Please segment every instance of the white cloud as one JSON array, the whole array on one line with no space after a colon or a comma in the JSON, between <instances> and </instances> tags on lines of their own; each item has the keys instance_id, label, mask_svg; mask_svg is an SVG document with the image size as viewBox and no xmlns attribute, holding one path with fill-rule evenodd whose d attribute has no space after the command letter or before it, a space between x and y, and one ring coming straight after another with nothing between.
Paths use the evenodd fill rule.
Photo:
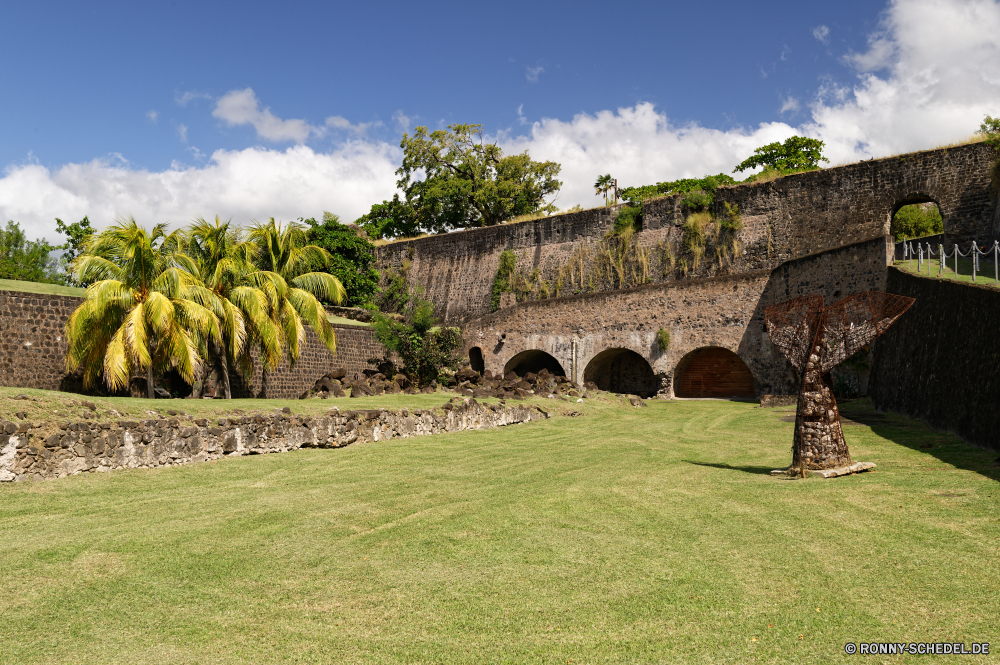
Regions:
<instances>
[{"instance_id":1,"label":"white cloud","mask_svg":"<svg viewBox=\"0 0 1000 665\"><path fill-rule=\"evenodd\" d=\"M996 116L1000 106L1000 4L989 0L900 0L890 5L867 50L846 60L859 74L852 88L825 78L807 106L800 94L782 99L782 112L809 110L811 119L798 127L781 121L727 130L676 124L648 103L566 119L547 119L527 124L525 137L502 132L498 138L508 153L528 150L534 159L561 162L563 187L557 206L598 205L591 184L597 175L610 172L624 186L730 171L757 147L798 134L822 139L833 164L927 148L965 138L974 131L987 113ZM251 218L311 216L327 209L351 220L393 193L400 150L388 144L354 137L341 147L325 154L300 145L281 151L255 148L239 151L215 151L207 163L194 167L177 165L163 172L148 172L117 158L48 169L34 162L9 167L0 180L0 220L14 219L36 234L55 239L53 218L78 219L87 214L99 226L130 212L147 225L164 220L181 225L196 215L220 215L243 223ZM336 127L357 134L362 126L340 119L317 129L302 121L284 121L261 109L251 89L229 93L231 105L221 111L236 124L253 124L260 133L295 140ZM405 132L415 120L397 111L392 120Z\"/></svg>"},{"instance_id":2,"label":"white cloud","mask_svg":"<svg viewBox=\"0 0 1000 665\"><path fill-rule=\"evenodd\" d=\"M356 135L363 135L370 127L379 125L382 123L363 123L353 124L346 119L340 116L332 116L325 119L325 127L332 128L338 130L348 131Z\"/></svg>"},{"instance_id":3,"label":"white cloud","mask_svg":"<svg viewBox=\"0 0 1000 665\"><path fill-rule=\"evenodd\" d=\"M545 72L544 67L540 66L533 67L526 67L526 80L532 83L537 83L539 79L540 74Z\"/></svg>"},{"instance_id":4,"label":"white cloud","mask_svg":"<svg viewBox=\"0 0 1000 665\"><path fill-rule=\"evenodd\" d=\"M288 142L303 143L312 135L322 135L323 130L311 125L304 120L298 119L283 120L272 114L269 108L260 109L259 101L251 87L246 89L230 91L217 100L212 116L222 120L231 126L252 125L260 138L274 142Z\"/></svg>"},{"instance_id":5,"label":"white cloud","mask_svg":"<svg viewBox=\"0 0 1000 665\"><path fill-rule=\"evenodd\" d=\"M780 56L780 60L787 61L789 56L790 56L792 51L790 47L786 45L784 45Z\"/></svg>"},{"instance_id":6,"label":"white cloud","mask_svg":"<svg viewBox=\"0 0 1000 665\"><path fill-rule=\"evenodd\" d=\"M194 91L186 91L184 92L175 94L175 102L180 106L185 107L192 101L200 99L211 99L211 94Z\"/></svg>"},{"instance_id":7,"label":"white cloud","mask_svg":"<svg viewBox=\"0 0 1000 665\"><path fill-rule=\"evenodd\" d=\"M188 126L184 124L179 124L177 128L177 132L180 140L183 143L187 143L188 139L187 134L188 130Z\"/></svg>"},{"instance_id":8,"label":"white cloud","mask_svg":"<svg viewBox=\"0 0 1000 665\"><path fill-rule=\"evenodd\" d=\"M795 113L800 109L800 105L799 100L794 97L790 96L782 101L782 105L779 112L783 114L787 112Z\"/></svg>"},{"instance_id":9,"label":"white cloud","mask_svg":"<svg viewBox=\"0 0 1000 665\"><path fill-rule=\"evenodd\" d=\"M0 180L0 218L19 221L30 237L46 237L55 242L54 217L75 221L86 215L101 228L120 216L130 214L147 227L159 221L181 226L198 215L209 217L217 214L241 224L272 216L286 220L317 215L327 209L350 221L369 210L371 204L391 197L396 185L394 171L402 157L399 149L384 143L353 141L330 153L319 153L306 146L292 146L283 151L255 148L236 151L217 150L203 168L176 165L161 173L139 169L119 156L78 164L69 164L52 170L33 162L7 168Z\"/></svg>"},{"instance_id":10,"label":"white cloud","mask_svg":"<svg viewBox=\"0 0 1000 665\"><path fill-rule=\"evenodd\" d=\"M825 45L829 44L829 36L830 32L829 28L825 25L820 25L815 28L812 32L815 39L816 39Z\"/></svg>"},{"instance_id":11,"label":"white cloud","mask_svg":"<svg viewBox=\"0 0 1000 665\"><path fill-rule=\"evenodd\" d=\"M158 116L159 115L157 111L153 110L152 110L148 112L147 112L146 116L151 122L156 123Z\"/></svg>"}]
</instances>

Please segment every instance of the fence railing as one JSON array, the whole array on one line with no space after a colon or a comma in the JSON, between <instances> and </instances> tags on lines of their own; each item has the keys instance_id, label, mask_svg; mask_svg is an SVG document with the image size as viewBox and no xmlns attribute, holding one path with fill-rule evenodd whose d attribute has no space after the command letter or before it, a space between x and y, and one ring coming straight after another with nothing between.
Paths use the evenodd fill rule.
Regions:
<instances>
[{"instance_id":1,"label":"fence railing","mask_svg":"<svg viewBox=\"0 0 1000 665\"><path fill-rule=\"evenodd\" d=\"M994 280L996 285L1000 286L1000 241L994 240L993 244L980 247L977 241L969 241L968 249L963 253L960 248L960 243L955 243L950 252L946 252L942 243L934 243L920 239L912 241L902 241L902 253L904 261L912 261L915 257L918 263L917 272L923 274L925 261L927 265L927 275L931 274L932 257L938 259L933 262L938 264L938 275L943 277L947 260L954 258L954 269L956 280L959 276L958 258L963 257L972 259L972 281L975 282L980 269L979 257L992 255L993 263Z\"/></svg>"}]
</instances>

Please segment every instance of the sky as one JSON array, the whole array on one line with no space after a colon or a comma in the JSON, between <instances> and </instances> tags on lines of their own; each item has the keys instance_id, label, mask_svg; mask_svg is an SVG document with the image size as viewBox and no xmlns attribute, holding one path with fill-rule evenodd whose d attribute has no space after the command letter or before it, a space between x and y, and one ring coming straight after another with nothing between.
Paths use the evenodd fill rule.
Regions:
<instances>
[{"instance_id":1,"label":"sky","mask_svg":"<svg viewBox=\"0 0 1000 665\"><path fill-rule=\"evenodd\" d=\"M612 173L622 187L730 171L756 147L797 134L822 139L832 165L948 144L971 136L987 114L1000 116L1000 2L992 0L898 0L887 2L687 2L323 3L321 2L8 3L0 28L0 220L15 220L33 236L56 242L55 217L71 223L87 215L100 228L127 214L144 224L182 225L199 215L249 223L251 219L317 217L327 210L351 221L394 193L402 133L421 125L437 130L453 123L477 123L508 152L528 151L532 158L562 163L558 208L599 205L592 183L602 173Z\"/></svg>"}]
</instances>

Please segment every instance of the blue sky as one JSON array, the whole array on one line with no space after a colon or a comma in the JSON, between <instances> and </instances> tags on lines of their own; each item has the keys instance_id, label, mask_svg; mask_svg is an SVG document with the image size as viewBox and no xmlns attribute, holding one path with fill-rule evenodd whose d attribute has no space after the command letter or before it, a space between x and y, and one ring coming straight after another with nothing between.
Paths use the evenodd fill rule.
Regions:
<instances>
[{"instance_id":1,"label":"blue sky","mask_svg":"<svg viewBox=\"0 0 1000 665\"><path fill-rule=\"evenodd\" d=\"M400 133L420 124L436 127L456 122L479 122L507 148L562 162L564 186L556 205L597 204L590 185L599 173L610 172L628 185L729 170L757 146L798 132L824 139L834 163L936 145L969 136L986 112L1000 113L1000 8L994 0L900 0L895 2L781 3L322 3L10 3L0 22L0 89L5 94L0 109L0 214L54 239L52 218L76 219L85 214L102 226L118 215L133 214L144 223L183 223L196 215L250 218L311 216L328 209L350 220L392 192Z\"/></svg>"}]
</instances>

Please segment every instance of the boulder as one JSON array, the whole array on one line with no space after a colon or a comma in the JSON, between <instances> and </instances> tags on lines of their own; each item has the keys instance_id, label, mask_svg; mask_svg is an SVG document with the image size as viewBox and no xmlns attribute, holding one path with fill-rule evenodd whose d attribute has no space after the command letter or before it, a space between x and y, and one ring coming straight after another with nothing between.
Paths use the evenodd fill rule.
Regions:
<instances>
[{"instance_id":1,"label":"boulder","mask_svg":"<svg viewBox=\"0 0 1000 665\"><path fill-rule=\"evenodd\" d=\"M336 380L343 379L347 374L347 370L342 367L333 370L325 375L325 378L332 380Z\"/></svg>"},{"instance_id":2,"label":"boulder","mask_svg":"<svg viewBox=\"0 0 1000 665\"><path fill-rule=\"evenodd\" d=\"M455 378L459 383L468 382L474 384L478 384L482 378L478 372L469 368L464 368L455 373Z\"/></svg>"},{"instance_id":3,"label":"boulder","mask_svg":"<svg viewBox=\"0 0 1000 665\"><path fill-rule=\"evenodd\" d=\"M393 376L393 381L399 385L402 389L409 387L410 383L409 378L405 375L401 373L398 373Z\"/></svg>"},{"instance_id":4,"label":"boulder","mask_svg":"<svg viewBox=\"0 0 1000 665\"><path fill-rule=\"evenodd\" d=\"M504 377L505 382L512 383L516 382L520 379L515 372L512 371L507 373Z\"/></svg>"}]
</instances>

